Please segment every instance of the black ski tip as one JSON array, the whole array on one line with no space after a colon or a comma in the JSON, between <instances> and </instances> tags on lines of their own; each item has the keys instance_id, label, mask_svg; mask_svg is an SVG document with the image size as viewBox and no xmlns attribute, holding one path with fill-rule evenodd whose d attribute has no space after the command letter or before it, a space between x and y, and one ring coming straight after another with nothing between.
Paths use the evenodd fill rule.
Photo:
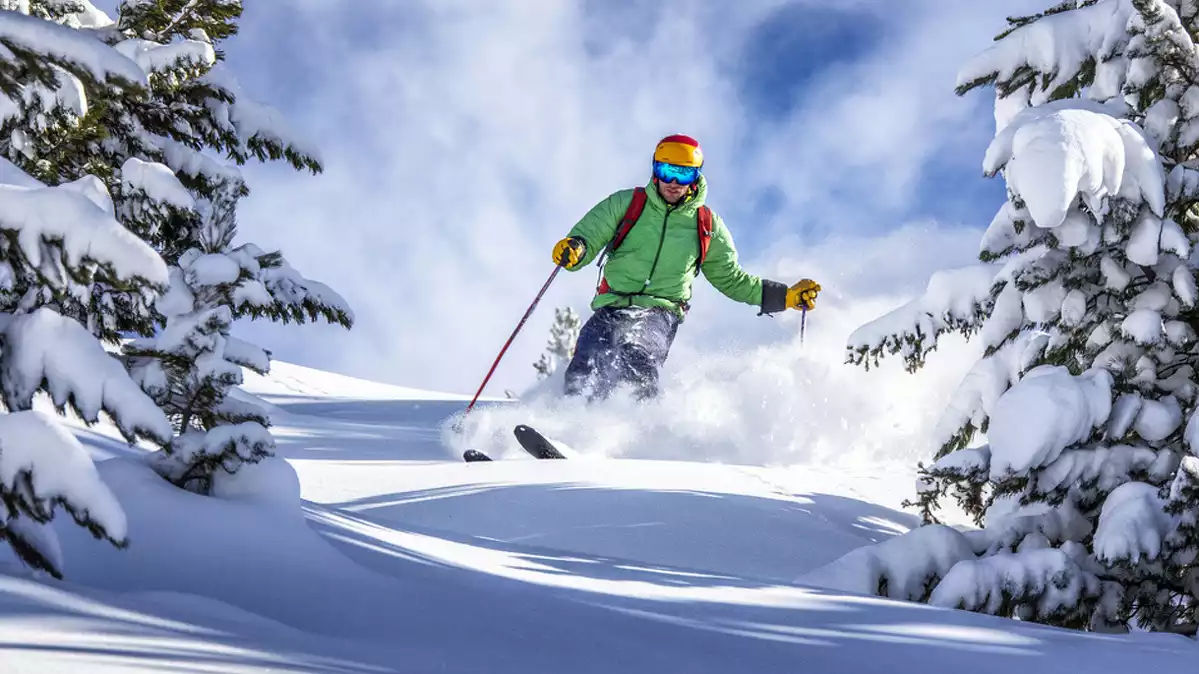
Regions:
<instances>
[{"instance_id":1,"label":"black ski tip","mask_svg":"<svg viewBox=\"0 0 1199 674\"><path fill-rule=\"evenodd\" d=\"M475 450L466 450L463 455L463 459L467 462L481 462L492 461L491 458L482 452Z\"/></svg>"},{"instance_id":2,"label":"black ski tip","mask_svg":"<svg viewBox=\"0 0 1199 674\"><path fill-rule=\"evenodd\" d=\"M537 459L563 459L567 458L549 441L536 430L526 425L517 425L513 431L515 436L522 448Z\"/></svg>"}]
</instances>

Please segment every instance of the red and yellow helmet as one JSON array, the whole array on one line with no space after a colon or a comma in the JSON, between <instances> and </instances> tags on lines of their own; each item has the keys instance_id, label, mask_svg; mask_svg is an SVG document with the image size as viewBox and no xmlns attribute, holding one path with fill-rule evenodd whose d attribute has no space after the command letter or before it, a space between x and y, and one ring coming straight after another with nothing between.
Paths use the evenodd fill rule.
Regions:
<instances>
[{"instance_id":1,"label":"red and yellow helmet","mask_svg":"<svg viewBox=\"0 0 1199 674\"><path fill-rule=\"evenodd\" d=\"M701 168L703 164L703 154L698 141L686 135L676 134L664 138L656 145L653 161L687 167Z\"/></svg>"}]
</instances>

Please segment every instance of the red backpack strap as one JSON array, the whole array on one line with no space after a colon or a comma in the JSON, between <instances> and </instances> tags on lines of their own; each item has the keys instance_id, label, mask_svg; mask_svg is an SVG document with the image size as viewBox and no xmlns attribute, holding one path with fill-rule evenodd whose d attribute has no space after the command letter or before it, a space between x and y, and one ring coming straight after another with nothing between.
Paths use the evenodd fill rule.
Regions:
<instances>
[{"instance_id":1,"label":"red backpack strap","mask_svg":"<svg viewBox=\"0 0 1199 674\"><path fill-rule=\"evenodd\" d=\"M614 252L623 242L640 217L647 202L647 194L644 187L636 187L632 199L618 227L608 250L609 253Z\"/></svg>"},{"instance_id":2,"label":"red backpack strap","mask_svg":"<svg viewBox=\"0 0 1199 674\"><path fill-rule=\"evenodd\" d=\"M699 252L696 268L697 276L707 256L713 233L713 218L711 210L706 206L700 206L697 212L697 229Z\"/></svg>"},{"instance_id":3,"label":"red backpack strap","mask_svg":"<svg viewBox=\"0 0 1199 674\"><path fill-rule=\"evenodd\" d=\"M600 262L600 282L597 288L597 294L606 294L610 289L606 278L603 274L603 264L609 255L615 251L623 242L640 217L647 202L647 193L644 187L636 187L629 205L617 228L614 238L608 245L602 255Z\"/></svg>"}]
</instances>

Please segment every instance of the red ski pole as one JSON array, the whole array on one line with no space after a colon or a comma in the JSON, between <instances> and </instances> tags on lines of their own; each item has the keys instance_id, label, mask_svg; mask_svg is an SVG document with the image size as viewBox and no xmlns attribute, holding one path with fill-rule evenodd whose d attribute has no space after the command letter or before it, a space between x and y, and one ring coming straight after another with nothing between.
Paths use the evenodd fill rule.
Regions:
<instances>
[{"instance_id":1,"label":"red ski pole","mask_svg":"<svg viewBox=\"0 0 1199 674\"><path fill-rule=\"evenodd\" d=\"M461 429L462 421L469 415L490 379L497 368L500 361L541 300L543 296L563 266L557 265L533 301L499 353L475 395L456 425L457 430Z\"/></svg>"}]
</instances>

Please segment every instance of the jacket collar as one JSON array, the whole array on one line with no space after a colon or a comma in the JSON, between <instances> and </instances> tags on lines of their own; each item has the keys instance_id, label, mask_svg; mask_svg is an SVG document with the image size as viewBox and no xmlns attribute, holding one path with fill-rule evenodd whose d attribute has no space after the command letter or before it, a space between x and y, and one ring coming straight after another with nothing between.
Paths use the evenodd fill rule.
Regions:
<instances>
[{"instance_id":1,"label":"jacket collar","mask_svg":"<svg viewBox=\"0 0 1199 674\"><path fill-rule=\"evenodd\" d=\"M707 191L706 177L701 174L695 192L675 207L675 211L680 213L691 214L695 213L701 205L705 203ZM651 179L645 187L647 194L648 203L657 210L665 212L669 206L661 196Z\"/></svg>"}]
</instances>

